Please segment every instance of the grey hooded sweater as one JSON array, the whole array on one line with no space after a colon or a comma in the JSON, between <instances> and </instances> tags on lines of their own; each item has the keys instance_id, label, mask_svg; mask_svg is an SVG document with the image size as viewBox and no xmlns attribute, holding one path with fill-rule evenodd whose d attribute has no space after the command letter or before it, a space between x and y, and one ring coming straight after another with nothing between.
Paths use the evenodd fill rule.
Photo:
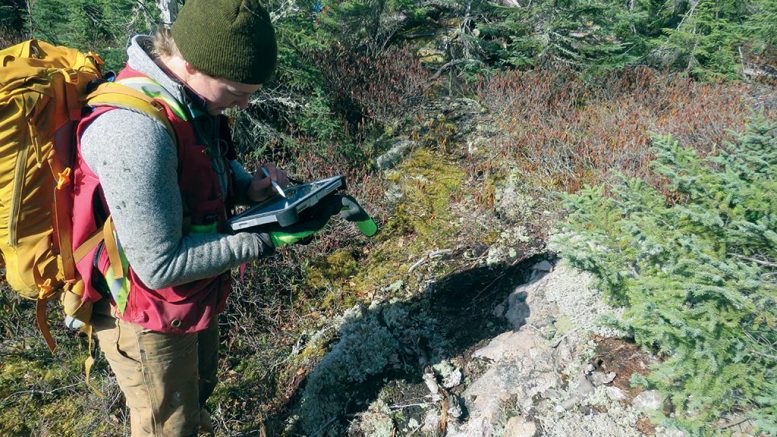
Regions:
<instances>
[{"instance_id":1,"label":"grey hooded sweater","mask_svg":"<svg viewBox=\"0 0 777 437\"><path fill-rule=\"evenodd\" d=\"M155 290L218 275L245 262L259 257L269 250L258 235L251 233L240 233L235 235L215 234L190 234L184 236L182 230L183 212L182 201L178 185L176 146L163 126L148 116L127 110L116 109L99 116L85 130L81 138L81 153L86 163L99 179L122 247L131 266L146 286ZM192 102L181 84L167 76L146 51L151 43L150 37L141 35L133 38L127 51L129 66L155 80L185 106L189 106ZM236 162L230 163L237 179L235 192L244 193L252 176ZM218 174L226 174L222 169L215 168Z\"/></svg>"}]
</instances>

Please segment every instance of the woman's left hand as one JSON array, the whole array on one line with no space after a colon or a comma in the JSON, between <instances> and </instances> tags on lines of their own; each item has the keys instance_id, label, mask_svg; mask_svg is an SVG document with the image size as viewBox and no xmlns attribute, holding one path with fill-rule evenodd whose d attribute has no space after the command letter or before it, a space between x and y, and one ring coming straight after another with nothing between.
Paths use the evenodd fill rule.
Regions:
<instances>
[{"instance_id":1,"label":"woman's left hand","mask_svg":"<svg viewBox=\"0 0 777 437\"><path fill-rule=\"evenodd\" d=\"M271 197L276 194L272 186L272 181L276 182L282 187L286 187L289 183L288 175L286 171L277 167L272 163L268 163L264 165L270 176L267 178L261 170L255 174L249 186L246 194L249 199L255 202L261 202Z\"/></svg>"}]
</instances>

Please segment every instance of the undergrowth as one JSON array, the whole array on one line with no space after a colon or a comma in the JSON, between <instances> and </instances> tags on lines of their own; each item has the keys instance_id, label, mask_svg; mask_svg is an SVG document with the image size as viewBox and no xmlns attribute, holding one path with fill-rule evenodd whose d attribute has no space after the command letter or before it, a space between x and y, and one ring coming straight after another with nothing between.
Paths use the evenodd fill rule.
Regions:
<instances>
[{"instance_id":1,"label":"undergrowth","mask_svg":"<svg viewBox=\"0 0 777 437\"><path fill-rule=\"evenodd\" d=\"M48 320L58 345L56 353L49 352L34 322L35 306L33 302L22 300L5 288L0 292L0 329L3 337L0 346L0 434L7 436L54 435L120 435L129 430L129 419L115 379L110 375L104 360L99 360L92 370L90 380L93 387L100 391L100 396L87 386L83 364L88 355L85 341L72 332L60 329L62 318L58 305L50 305Z\"/></svg>"},{"instance_id":2,"label":"undergrowth","mask_svg":"<svg viewBox=\"0 0 777 437\"><path fill-rule=\"evenodd\" d=\"M501 132L494 137L489 150L495 162L516 162L526 173L539 180L542 185L568 191L575 191L584 185L612 181L613 172L622 172L632 176L652 177L648 167L654 155L650 147L650 132L661 132L674 135L679 141L704 153L712 151L716 146L732 138L731 130L741 129L751 112L755 99L747 97L753 92L745 85L736 83L703 83L674 75L663 74L647 68L640 67L606 75L594 80L585 81L569 69L541 69L529 71L506 71L481 82L476 89L478 97L490 109L492 121Z\"/></svg>"}]
</instances>

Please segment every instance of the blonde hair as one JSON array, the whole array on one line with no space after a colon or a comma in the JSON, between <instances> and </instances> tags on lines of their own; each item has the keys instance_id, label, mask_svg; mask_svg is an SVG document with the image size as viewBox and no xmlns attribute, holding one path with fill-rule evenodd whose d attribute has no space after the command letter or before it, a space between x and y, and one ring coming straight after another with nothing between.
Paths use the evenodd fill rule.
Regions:
<instances>
[{"instance_id":1,"label":"blonde hair","mask_svg":"<svg viewBox=\"0 0 777 437\"><path fill-rule=\"evenodd\" d=\"M155 33L153 39L153 46L151 52L153 56L158 58L165 57L182 56L175 42L169 29L165 28L160 28Z\"/></svg>"}]
</instances>

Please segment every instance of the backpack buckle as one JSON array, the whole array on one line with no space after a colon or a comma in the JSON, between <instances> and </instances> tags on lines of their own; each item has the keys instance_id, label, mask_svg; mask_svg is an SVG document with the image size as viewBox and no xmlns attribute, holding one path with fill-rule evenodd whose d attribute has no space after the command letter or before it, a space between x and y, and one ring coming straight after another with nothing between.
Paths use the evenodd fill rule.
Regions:
<instances>
[{"instance_id":1,"label":"backpack buckle","mask_svg":"<svg viewBox=\"0 0 777 437\"><path fill-rule=\"evenodd\" d=\"M100 67L104 65L104 61L102 57L98 54L94 52L91 51L87 52L86 57L91 60L96 66Z\"/></svg>"},{"instance_id":2,"label":"backpack buckle","mask_svg":"<svg viewBox=\"0 0 777 437\"><path fill-rule=\"evenodd\" d=\"M72 171L70 167L66 167L63 171L57 173L56 188L58 190L62 190L66 186L70 185L71 181L71 175Z\"/></svg>"}]
</instances>

